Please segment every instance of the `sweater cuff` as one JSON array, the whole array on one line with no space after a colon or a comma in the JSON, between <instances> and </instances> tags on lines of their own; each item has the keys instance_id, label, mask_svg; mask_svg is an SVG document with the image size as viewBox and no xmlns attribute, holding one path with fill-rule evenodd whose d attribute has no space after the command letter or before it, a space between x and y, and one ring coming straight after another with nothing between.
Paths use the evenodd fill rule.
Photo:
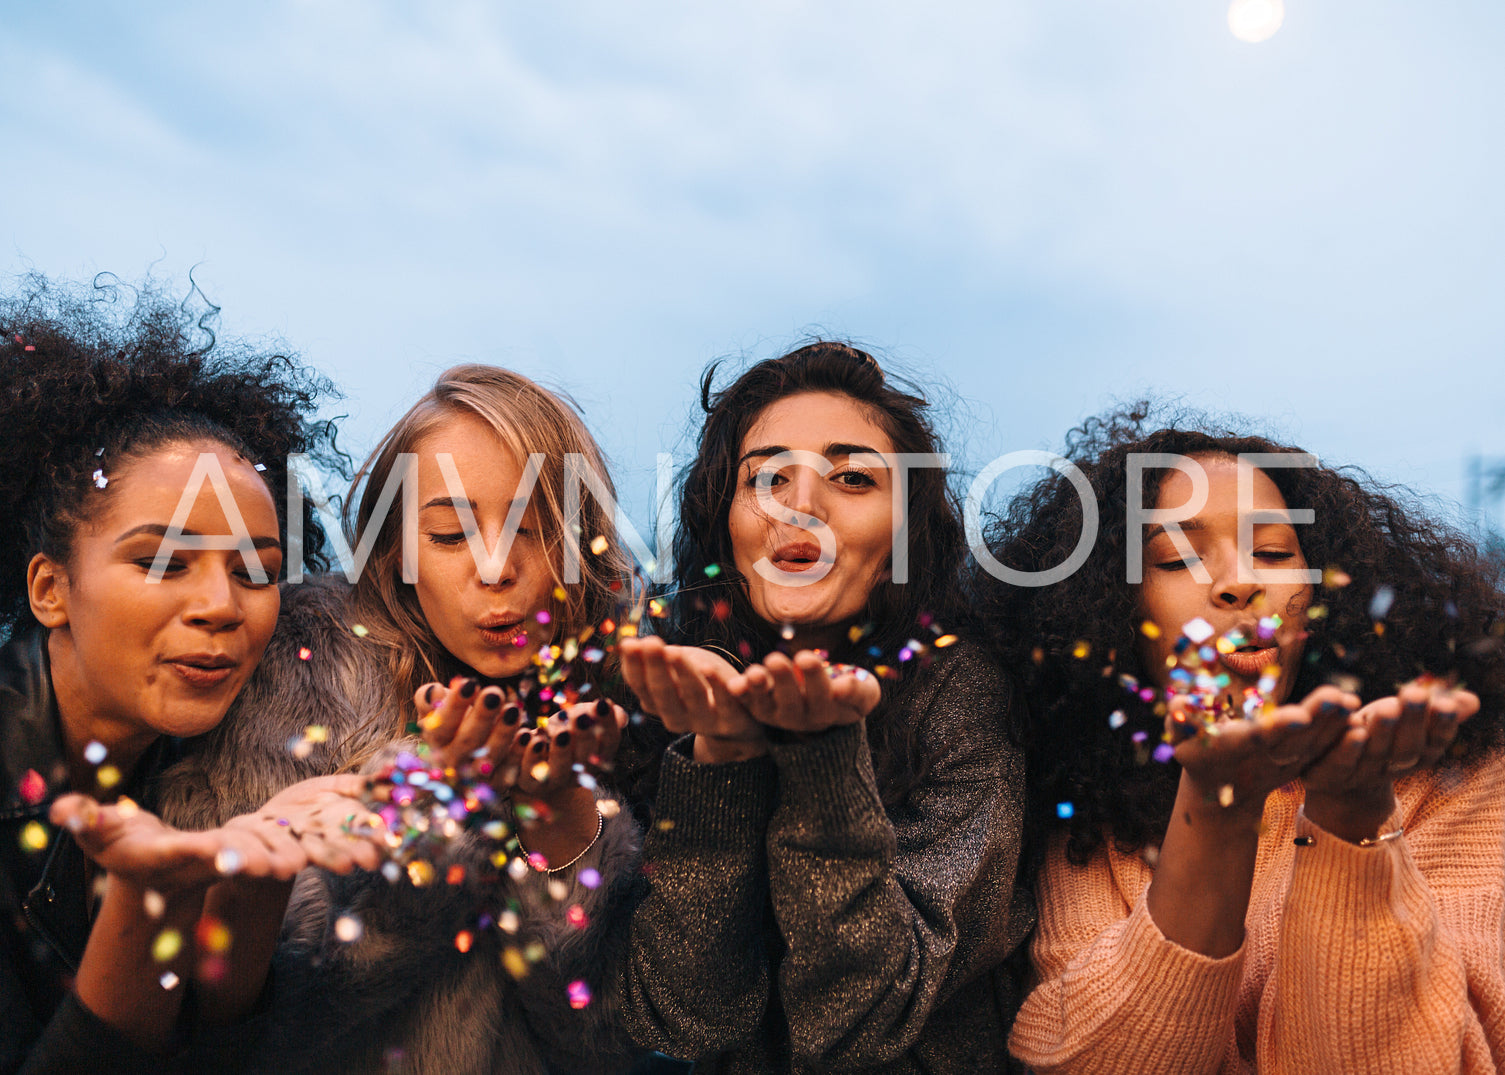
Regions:
<instances>
[{"instance_id":1,"label":"sweater cuff","mask_svg":"<svg viewBox=\"0 0 1505 1075\"><path fill-rule=\"evenodd\" d=\"M696 763L692 756L694 735L687 735L673 742L665 752L654 809L655 821L649 834L650 843L709 849L740 850L752 845L760 846L775 805L778 780L773 761L768 756L717 764Z\"/></svg>"},{"instance_id":2,"label":"sweater cuff","mask_svg":"<svg viewBox=\"0 0 1505 1075\"><path fill-rule=\"evenodd\" d=\"M1123 944L1120 949L1125 980L1138 979L1144 992L1154 994L1165 1002L1174 998L1206 1006L1211 1011L1231 1011L1235 1009L1248 937L1233 954L1220 958L1214 958L1184 947L1164 936L1148 909L1146 889L1129 916Z\"/></svg>"},{"instance_id":3,"label":"sweater cuff","mask_svg":"<svg viewBox=\"0 0 1505 1075\"><path fill-rule=\"evenodd\" d=\"M799 742L770 743L769 753L777 767L781 808L795 810L818 828L824 826L844 827L857 818L872 816L874 810L882 812L867 746L864 722L829 729Z\"/></svg>"},{"instance_id":4,"label":"sweater cuff","mask_svg":"<svg viewBox=\"0 0 1505 1075\"><path fill-rule=\"evenodd\" d=\"M1288 899L1299 901L1307 893L1323 907L1363 907L1386 903L1396 895L1394 885L1401 884L1414 872L1402 868L1409 857L1404 836L1363 846L1345 840L1329 832L1307 818L1302 806L1295 821L1296 859ZM1398 804L1381 829L1381 834L1402 830L1405 817ZM1425 888L1425 882L1416 877L1416 882Z\"/></svg>"}]
</instances>

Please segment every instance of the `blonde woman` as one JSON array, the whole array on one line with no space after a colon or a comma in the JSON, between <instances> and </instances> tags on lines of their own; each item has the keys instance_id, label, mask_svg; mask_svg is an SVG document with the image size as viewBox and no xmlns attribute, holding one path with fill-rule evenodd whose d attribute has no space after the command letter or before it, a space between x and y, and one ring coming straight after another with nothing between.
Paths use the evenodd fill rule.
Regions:
<instances>
[{"instance_id":1,"label":"blonde woman","mask_svg":"<svg viewBox=\"0 0 1505 1075\"><path fill-rule=\"evenodd\" d=\"M631 562L618 541L609 504L585 491L571 520L568 485L587 468L611 494L603 456L578 415L564 400L517 373L472 364L449 370L391 429L358 474L346 517L351 548L369 540L369 558L352 589L327 581L290 589L282 629L242 707L244 717L195 763L207 770L239 763L247 782L283 782L320 770L380 767L419 721L435 767L448 768L487 748L495 793L515 798L527 871L498 869L507 847L473 830L455 839L435 863L431 882L422 869L392 882L381 874L309 874L299 886L278 962L272 1027L257 1063L265 1068L471 1072L617 1071L627 1059L600 970L609 962L603 949L636 869L638 838L631 812L603 804L580 773L610 766L627 722L625 712L598 695L613 673L609 655L567 677L580 691L569 706L537 687L539 649L603 629L631 593Z\"/></svg>"}]
</instances>

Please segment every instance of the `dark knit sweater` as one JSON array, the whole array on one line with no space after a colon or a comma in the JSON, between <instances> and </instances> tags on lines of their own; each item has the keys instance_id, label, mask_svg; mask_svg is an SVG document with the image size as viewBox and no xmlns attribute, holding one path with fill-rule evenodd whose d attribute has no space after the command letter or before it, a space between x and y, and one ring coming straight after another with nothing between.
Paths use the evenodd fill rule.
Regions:
<instances>
[{"instance_id":1,"label":"dark knit sweater","mask_svg":"<svg viewBox=\"0 0 1505 1075\"><path fill-rule=\"evenodd\" d=\"M940 759L902 808L884 811L861 725L835 729L798 744L775 745L767 757L725 765L696 765L682 740L666 757L644 854L650 892L634 916L623 988L623 1012L638 1043L698 1062L696 1072L953 1072L1006 1070L1006 1035L1019 998L1002 961L1022 942L1034 919L1027 886L1015 886L1024 799L1023 756L1004 731L1012 692L1006 677L977 650L962 644L929 670L909 713L927 742L946 744Z\"/></svg>"}]
</instances>

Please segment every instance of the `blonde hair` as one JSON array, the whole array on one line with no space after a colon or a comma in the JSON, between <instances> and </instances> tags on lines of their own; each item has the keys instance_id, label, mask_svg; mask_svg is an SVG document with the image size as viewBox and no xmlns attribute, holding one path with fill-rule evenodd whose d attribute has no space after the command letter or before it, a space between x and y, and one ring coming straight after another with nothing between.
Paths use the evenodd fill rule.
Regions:
<instances>
[{"instance_id":1,"label":"blonde hair","mask_svg":"<svg viewBox=\"0 0 1505 1075\"><path fill-rule=\"evenodd\" d=\"M469 364L448 369L385 436L355 476L345 507L345 527L351 546L369 523L398 459L446 421L465 414L481 419L522 464L534 452L545 456L533 495L539 528L556 591L566 594L555 608L555 638L568 638L614 615L624 602L633 600L633 561L618 538L613 513L594 496L582 496L578 520L565 518L566 455L578 454L599 476L614 500L616 495L602 452L571 402L516 372L493 366ZM354 586L354 613L368 631L368 640L382 646L401 712L408 712L411 696L425 682L444 679L460 666L436 638L421 610L414 587L400 580L403 522L400 512L389 512L374 540L368 565ZM566 548L566 526L579 526L580 584L565 585L561 570Z\"/></svg>"}]
</instances>

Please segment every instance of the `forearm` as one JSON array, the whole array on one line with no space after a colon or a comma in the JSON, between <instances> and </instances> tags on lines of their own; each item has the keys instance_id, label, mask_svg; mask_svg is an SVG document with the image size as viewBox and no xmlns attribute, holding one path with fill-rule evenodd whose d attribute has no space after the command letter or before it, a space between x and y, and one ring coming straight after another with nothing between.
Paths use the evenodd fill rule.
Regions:
<instances>
[{"instance_id":1,"label":"forearm","mask_svg":"<svg viewBox=\"0 0 1505 1075\"><path fill-rule=\"evenodd\" d=\"M294 883L267 879L231 879L212 886L204 902L204 916L209 928L204 931L211 946L223 939L230 944L226 952L202 951L200 957L223 960L214 972L197 980L201 1019L210 1026L236 1023L251 1011L264 988ZM214 937L216 923L225 927L222 938Z\"/></svg>"},{"instance_id":2,"label":"forearm","mask_svg":"<svg viewBox=\"0 0 1505 1075\"><path fill-rule=\"evenodd\" d=\"M1077 1075L1128 1071L1186 1075L1210 1075L1224 1070L1224 1063L1236 1054L1235 1015L1245 956L1242 951L1214 961L1165 938L1147 911L1144 895L1153 875L1142 859L1102 847L1085 866L1068 860L1063 834L1051 847L1037 886L1040 918L1030 953L1038 984L1025 1000L1011 1030L1010 1049L1035 1072Z\"/></svg>"},{"instance_id":3,"label":"forearm","mask_svg":"<svg viewBox=\"0 0 1505 1075\"><path fill-rule=\"evenodd\" d=\"M1499 876L1497 823L1492 841L1478 841L1481 815L1500 813L1488 806L1431 834L1453 842L1460 865L1472 858L1480 865L1477 877L1461 879L1467 887L1436 890L1418 867L1406 836L1361 848L1298 817L1296 861L1282 919L1269 1016L1261 1020L1260 1063L1278 1070L1359 1070L1385 1072L1476 1070L1469 1058L1489 1054L1485 1022L1493 1022L1498 1036L1502 1014L1494 997L1500 994L1505 907ZM1399 810L1380 823L1387 832L1401 828Z\"/></svg>"},{"instance_id":4,"label":"forearm","mask_svg":"<svg viewBox=\"0 0 1505 1075\"><path fill-rule=\"evenodd\" d=\"M880 801L862 728L853 727L772 749L780 772L780 805L769 828L769 873L773 907L787 950L779 971L779 991L797 1058L826 1070L862 1068L895 1060L919 1041L935 1008L1007 955L1027 924L1011 922L1023 775L1012 769L965 781L931 780L918 799L919 807L893 822Z\"/></svg>"},{"instance_id":5,"label":"forearm","mask_svg":"<svg viewBox=\"0 0 1505 1075\"><path fill-rule=\"evenodd\" d=\"M194 948L194 930L204 902L204 889L195 888L167 896L160 918L148 913L145 890L114 875L108 875L103 900L77 973L75 989L82 1005L145 1049L164 1052L171 1042L182 1006L184 985L191 973Z\"/></svg>"},{"instance_id":6,"label":"forearm","mask_svg":"<svg viewBox=\"0 0 1505 1075\"><path fill-rule=\"evenodd\" d=\"M755 1033L766 1008L770 985L765 834L773 806L775 773L767 758L724 765L698 765L682 754L683 740L666 754L657 800L656 822L650 829L643 853L648 892L632 917L629 948L621 990L624 1018L637 1044L686 1058L705 1057L735 1049Z\"/></svg>"},{"instance_id":7,"label":"forearm","mask_svg":"<svg viewBox=\"0 0 1505 1075\"><path fill-rule=\"evenodd\" d=\"M1175 804L1146 900L1149 913L1163 937L1193 952L1219 959L1236 952L1243 944L1245 922L1253 880L1263 802L1225 806L1203 795L1183 772Z\"/></svg>"}]
</instances>

